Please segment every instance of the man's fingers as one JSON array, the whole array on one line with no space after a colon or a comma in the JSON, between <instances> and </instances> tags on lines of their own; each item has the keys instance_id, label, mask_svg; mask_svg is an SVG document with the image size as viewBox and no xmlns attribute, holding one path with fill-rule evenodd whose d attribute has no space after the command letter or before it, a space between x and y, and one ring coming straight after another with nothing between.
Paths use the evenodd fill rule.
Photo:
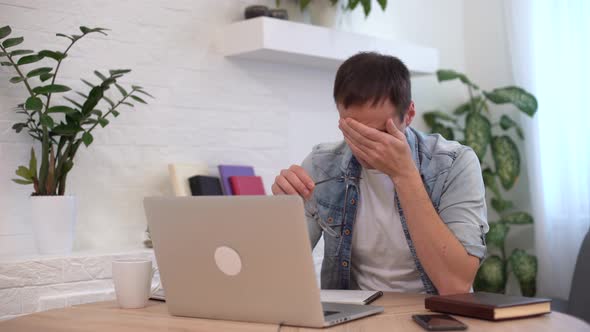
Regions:
<instances>
[{"instance_id":1,"label":"man's fingers","mask_svg":"<svg viewBox=\"0 0 590 332\"><path fill-rule=\"evenodd\" d=\"M388 133L397 138L401 140L403 140L405 139L405 135L399 130L392 119L389 119L386 123L386 129Z\"/></svg>"},{"instance_id":2,"label":"man's fingers","mask_svg":"<svg viewBox=\"0 0 590 332\"><path fill-rule=\"evenodd\" d=\"M271 188L273 195L283 195L286 193L275 183L274 182Z\"/></svg>"},{"instance_id":3,"label":"man's fingers","mask_svg":"<svg viewBox=\"0 0 590 332\"><path fill-rule=\"evenodd\" d=\"M315 185L313 180L308 174L303 167L302 167L298 165L293 165L288 169L290 170L296 174L299 179L310 191L313 190L313 189Z\"/></svg>"},{"instance_id":4,"label":"man's fingers","mask_svg":"<svg viewBox=\"0 0 590 332\"><path fill-rule=\"evenodd\" d=\"M370 162L370 158L368 156L358 145L347 138L345 136L345 140L349 146L353 153L355 155L361 158L366 161Z\"/></svg>"},{"instance_id":5,"label":"man's fingers","mask_svg":"<svg viewBox=\"0 0 590 332\"><path fill-rule=\"evenodd\" d=\"M365 125L351 118L344 119L344 123L348 125L352 129L360 134L370 141L381 141L383 138L383 133L378 130Z\"/></svg>"},{"instance_id":6,"label":"man's fingers","mask_svg":"<svg viewBox=\"0 0 590 332\"><path fill-rule=\"evenodd\" d=\"M293 188L289 182L288 183L287 179L282 176L278 176L275 180L275 184L277 184L282 191L283 192L288 195L298 195L298 193L295 188Z\"/></svg>"},{"instance_id":7,"label":"man's fingers","mask_svg":"<svg viewBox=\"0 0 590 332\"><path fill-rule=\"evenodd\" d=\"M341 120L340 124L340 128L345 136L361 145L362 145L368 148L372 148L375 146L376 142L373 141L364 136L359 132L357 131L347 124L347 122L343 120Z\"/></svg>"},{"instance_id":8,"label":"man's fingers","mask_svg":"<svg viewBox=\"0 0 590 332\"><path fill-rule=\"evenodd\" d=\"M306 186L293 171L287 170L285 170L280 173L298 193L300 195L304 197L308 197L310 195L310 191Z\"/></svg>"}]
</instances>

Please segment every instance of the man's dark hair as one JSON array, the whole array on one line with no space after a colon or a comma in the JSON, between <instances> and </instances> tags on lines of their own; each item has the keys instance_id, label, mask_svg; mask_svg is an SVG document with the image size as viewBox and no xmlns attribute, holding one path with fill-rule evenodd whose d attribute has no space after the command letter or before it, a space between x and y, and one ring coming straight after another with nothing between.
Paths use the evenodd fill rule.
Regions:
<instances>
[{"instance_id":1,"label":"man's dark hair","mask_svg":"<svg viewBox=\"0 0 590 332\"><path fill-rule=\"evenodd\" d=\"M386 100L390 101L394 105L402 119L407 112L411 102L411 84L409 71L403 62L396 57L370 52L363 52L355 55L346 60L339 68L336 75L334 86L334 99L337 104L346 108L350 106L363 105L370 102L373 107Z\"/></svg>"}]
</instances>

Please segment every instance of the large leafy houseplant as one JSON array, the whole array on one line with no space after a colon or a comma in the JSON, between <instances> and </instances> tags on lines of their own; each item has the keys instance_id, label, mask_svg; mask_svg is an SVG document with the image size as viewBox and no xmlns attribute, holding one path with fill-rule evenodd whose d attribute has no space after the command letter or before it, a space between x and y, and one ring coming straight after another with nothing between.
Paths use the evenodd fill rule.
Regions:
<instances>
[{"instance_id":1,"label":"large leafy houseplant","mask_svg":"<svg viewBox=\"0 0 590 332\"><path fill-rule=\"evenodd\" d=\"M19 166L15 173L18 177L14 182L25 185L33 185L33 196L65 195L67 177L74 165L74 158L79 148L83 143L87 148L93 141L93 133L96 128L108 126L110 118L117 117L121 106L134 107L130 100L145 104L146 102L139 94L151 96L140 86L132 86L126 89L116 82L132 70L126 69L110 70L108 75L94 71L99 82L93 83L82 78L82 82L90 88L88 92L77 91L68 95L62 95L72 89L68 86L56 83L63 60L67 58L72 47L80 40L91 34L106 34L107 29L80 27L81 34L68 35L59 33L56 35L69 41L64 51L42 50L38 52L32 50L16 48L24 41L23 37L9 37L13 31L9 26L0 27L0 65L13 68L17 75L8 80L15 84L21 84L26 88L27 96L24 102L15 107L16 112L23 115L23 121L14 124L12 128L18 133L24 130L34 139L41 143L40 163L38 163L34 148L31 149L30 160L27 166ZM116 87L121 96L114 101L104 94L112 85ZM36 65L43 60L47 60L43 66ZM63 97L58 100L58 95Z\"/></svg>"},{"instance_id":2,"label":"large leafy houseplant","mask_svg":"<svg viewBox=\"0 0 590 332\"><path fill-rule=\"evenodd\" d=\"M512 129L520 139L524 139L523 129L508 115L502 113L498 123L492 123L490 104L510 104L520 111L531 117L537 112L537 101L535 97L520 87L509 86L487 91L481 89L463 74L452 70L438 70L437 77L439 82L459 79L466 87L469 94L469 100L459 106L451 113L439 111L427 112L422 116L433 133L438 133L449 140L457 139L462 143L471 147L477 155L482 166L482 174L485 185L491 194L491 206L500 216L498 221L490 222L490 229L486 236L490 253L480 266L474 282L474 290L504 293L510 270L518 280L523 296L535 296L536 290L537 258L521 249L515 249L508 257L505 247L505 239L512 225L533 224L533 217L525 212L515 210L512 202L504 199L498 180L505 191L513 188L520 174L520 151L509 133Z\"/></svg>"}]
</instances>

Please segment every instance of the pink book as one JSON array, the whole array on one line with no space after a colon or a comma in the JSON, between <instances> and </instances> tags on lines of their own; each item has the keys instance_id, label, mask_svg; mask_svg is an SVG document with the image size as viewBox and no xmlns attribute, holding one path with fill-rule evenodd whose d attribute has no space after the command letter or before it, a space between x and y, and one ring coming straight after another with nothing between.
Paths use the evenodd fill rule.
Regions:
<instances>
[{"instance_id":1,"label":"pink book","mask_svg":"<svg viewBox=\"0 0 590 332\"><path fill-rule=\"evenodd\" d=\"M233 195L265 195L265 192L263 184L262 178L258 176L230 176L229 179L232 189Z\"/></svg>"}]
</instances>

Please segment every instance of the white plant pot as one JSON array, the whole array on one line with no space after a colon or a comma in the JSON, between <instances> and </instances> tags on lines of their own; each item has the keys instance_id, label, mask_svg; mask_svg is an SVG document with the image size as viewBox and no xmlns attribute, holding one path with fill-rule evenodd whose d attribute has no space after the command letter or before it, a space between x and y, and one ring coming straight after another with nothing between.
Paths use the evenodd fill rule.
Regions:
<instances>
[{"instance_id":1,"label":"white plant pot","mask_svg":"<svg viewBox=\"0 0 590 332\"><path fill-rule=\"evenodd\" d=\"M344 7L344 3L340 2L334 6L332 6L329 0L313 0L303 12L300 11L299 4L297 1L282 1L280 6L288 11L289 19L291 21L298 22L336 29L347 29L351 24L351 20L347 11Z\"/></svg>"},{"instance_id":2,"label":"white plant pot","mask_svg":"<svg viewBox=\"0 0 590 332\"><path fill-rule=\"evenodd\" d=\"M72 252L76 219L76 198L73 196L31 196L31 213L33 230L37 248L39 254L67 254Z\"/></svg>"}]
</instances>

